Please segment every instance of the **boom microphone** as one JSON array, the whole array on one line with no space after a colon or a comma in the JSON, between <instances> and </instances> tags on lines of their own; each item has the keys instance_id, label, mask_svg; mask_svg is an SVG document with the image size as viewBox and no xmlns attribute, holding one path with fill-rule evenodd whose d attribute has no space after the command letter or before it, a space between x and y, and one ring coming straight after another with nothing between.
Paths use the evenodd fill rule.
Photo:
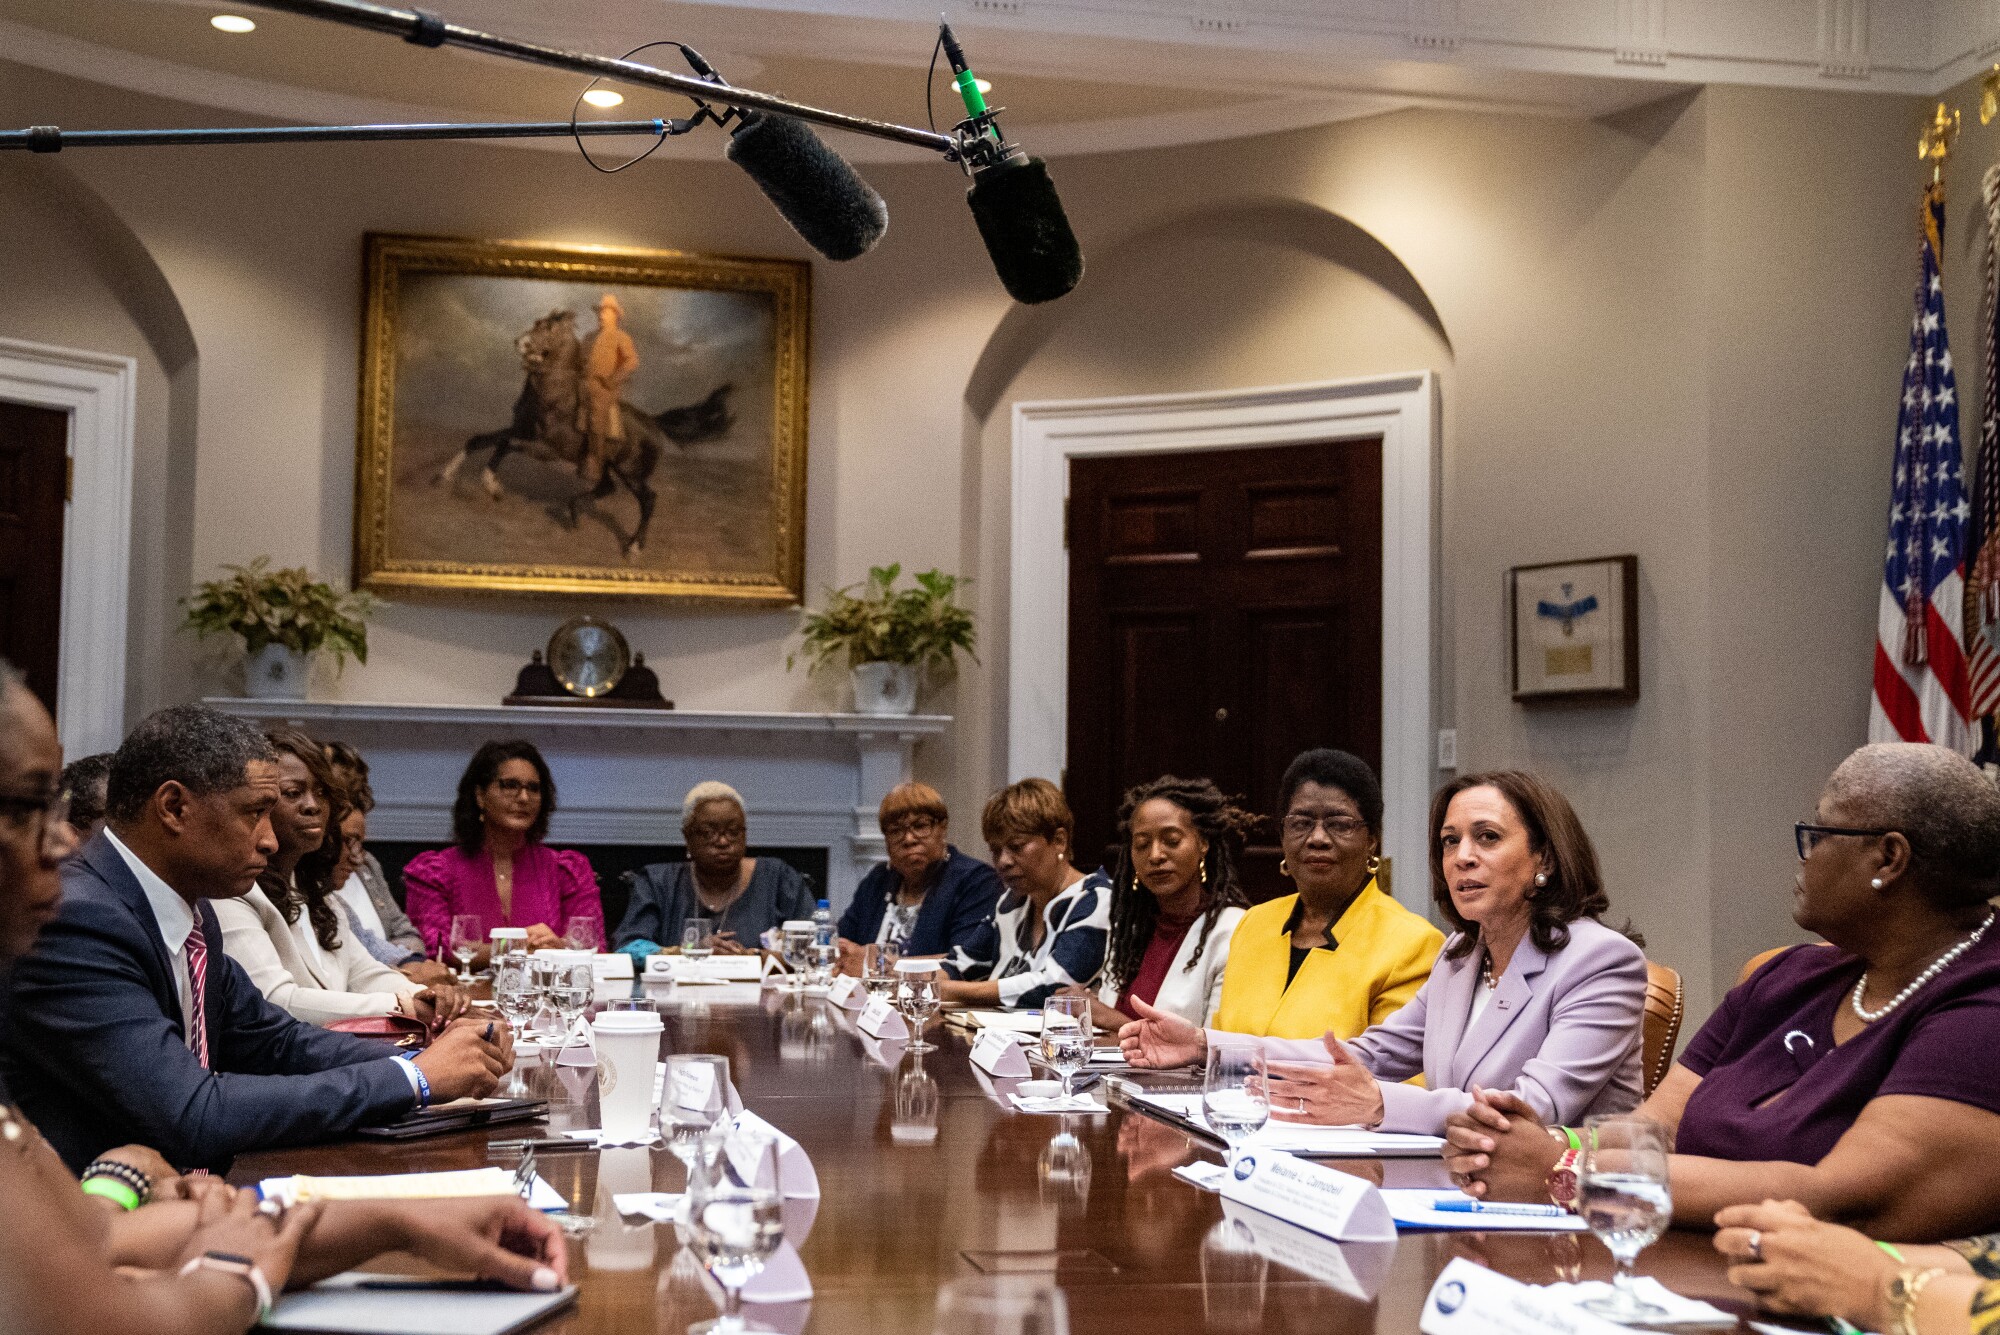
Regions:
<instances>
[{"instance_id":1,"label":"boom microphone","mask_svg":"<svg viewBox=\"0 0 2000 1335\"><path fill-rule=\"evenodd\" d=\"M967 200L998 276L1011 297L1026 305L1057 299L1074 289L1083 274L1084 260L1045 163L1006 143L948 24L941 22L940 40L955 75L955 84L967 109L972 137L964 156L974 179Z\"/></svg>"},{"instance_id":2,"label":"boom microphone","mask_svg":"<svg viewBox=\"0 0 2000 1335\"><path fill-rule=\"evenodd\" d=\"M827 260L848 261L868 252L883 236L889 221L885 201L836 153L825 145L803 120L773 112L750 111L732 132L725 155L749 175L796 233Z\"/></svg>"}]
</instances>

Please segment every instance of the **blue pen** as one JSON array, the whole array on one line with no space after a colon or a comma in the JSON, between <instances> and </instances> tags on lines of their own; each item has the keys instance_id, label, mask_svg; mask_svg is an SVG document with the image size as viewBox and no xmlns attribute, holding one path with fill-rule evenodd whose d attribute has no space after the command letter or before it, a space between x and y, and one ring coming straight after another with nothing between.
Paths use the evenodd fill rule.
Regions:
<instances>
[{"instance_id":1,"label":"blue pen","mask_svg":"<svg viewBox=\"0 0 2000 1335\"><path fill-rule=\"evenodd\" d=\"M1561 1207L1553 1205L1490 1203L1467 1198L1439 1200L1433 1204L1433 1209L1440 1212L1480 1213L1541 1218L1564 1218L1570 1213Z\"/></svg>"}]
</instances>

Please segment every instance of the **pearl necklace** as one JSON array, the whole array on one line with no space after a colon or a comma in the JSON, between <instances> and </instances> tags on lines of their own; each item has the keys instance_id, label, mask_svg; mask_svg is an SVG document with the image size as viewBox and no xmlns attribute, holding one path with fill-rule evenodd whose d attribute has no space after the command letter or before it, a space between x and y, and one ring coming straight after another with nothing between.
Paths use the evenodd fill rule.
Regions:
<instances>
[{"instance_id":1,"label":"pearl necklace","mask_svg":"<svg viewBox=\"0 0 2000 1335\"><path fill-rule=\"evenodd\" d=\"M1851 1006L1854 1014L1865 1023L1873 1023L1887 1017L1907 999L1980 941L1987 930L1995 920L1995 913L1990 912L1969 937L1950 948L1881 1008L1872 1012L1864 1008L1862 1001L1867 982L1867 973L1863 974L1852 993Z\"/></svg>"}]
</instances>

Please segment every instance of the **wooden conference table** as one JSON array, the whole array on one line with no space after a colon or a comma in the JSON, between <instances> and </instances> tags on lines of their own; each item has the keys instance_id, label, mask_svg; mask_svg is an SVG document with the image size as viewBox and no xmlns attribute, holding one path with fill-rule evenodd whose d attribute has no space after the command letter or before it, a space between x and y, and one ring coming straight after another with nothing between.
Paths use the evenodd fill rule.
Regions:
<instances>
[{"instance_id":1,"label":"wooden conference table","mask_svg":"<svg viewBox=\"0 0 2000 1335\"><path fill-rule=\"evenodd\" d=\"M1064 1118L1019 1114L1002 1105L969 1062L966 1038L941 1024L929 1031L940 1051L915 1056L862 1037L847 1014L814 997L750 988L650 987L666 1020L665 1050L722 1053L747 1105L804 1145L823 1191L800 1252L816 1292L809 1305L748 1307L752 1319L782 1331L929 1335L938 1287L953 1279L998 1272L1048 1275L1064 1290L1074 1333L1215 1331L1413 1332L1434 1277L1452 1257L1465 1256L1529 1282L1609 1277L1610 1256L1588 1235L1409 1233L1392 1243L1338 1247L1296 1232L1257 1240L1225 1219L1222 1201L1173 1177L1175 1164L1218 1156L1203 1143L1136 1111ZM578 1305L538 1329L551 1335L679 1333L714 1310L669 1226L620 1219L610 1193L681 1190L684 1169L666 1150L625 1149L544 1155L543 1175L597 1225L570 1248ZM229 1179L240 1184L297 1171L319 1175L430 1171L487 1166L487 1140L546 1134L530 1123L397 1144L361 1142L243 1156ZM1704 1234L1673 1232L1643 1255L1640 1268L1680 1292L1747 1314ZM542 1065L523 1071L532 1091L550 1099L549 1134L597 1123L591 1073ZM1389 1186L1445 1186L1438 1160L1340 1161L1337 1166ZM926 1104L935 1109L935 1140L921 1138ZM787 1208L792 1239L808 1206Z\"/></svg>"}]
</instances>

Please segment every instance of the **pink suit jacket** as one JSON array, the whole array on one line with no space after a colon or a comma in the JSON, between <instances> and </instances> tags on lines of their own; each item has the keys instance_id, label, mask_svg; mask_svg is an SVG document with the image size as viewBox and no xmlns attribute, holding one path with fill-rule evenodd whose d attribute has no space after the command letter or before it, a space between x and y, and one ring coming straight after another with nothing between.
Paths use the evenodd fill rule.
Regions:
<instances>
[{"instance_id":1,"label":"pink suit jacket","mask_svg":"<svg viewBox=\"0 0 2000 1335\"><path fill-rule=\"evenodd\" d=\"M1524 937L1479 1020L1467 1027L1483 955L1477 948L1456 961L1441 952L1428 980L1410 1003L1348 1043L1348 1048L1379 1080L1386 1109L1380 1130L1441 1135L1446 1117L1470 1104L1472 1085L1517 1093L1550 1125L1572 1125L1593 1114L1629 1111L1642 1099L1641 1040L1647 973L1644 953L1625 936L1589 918L1570 923L1567 946L1546 954ZM1265 1052L1270 1059L1327 1063L1331 1058L1318 1041L1265 1039ZM1421 1072L1428 1088L1401 1083Z\"/></svg>"}]
</instances>

